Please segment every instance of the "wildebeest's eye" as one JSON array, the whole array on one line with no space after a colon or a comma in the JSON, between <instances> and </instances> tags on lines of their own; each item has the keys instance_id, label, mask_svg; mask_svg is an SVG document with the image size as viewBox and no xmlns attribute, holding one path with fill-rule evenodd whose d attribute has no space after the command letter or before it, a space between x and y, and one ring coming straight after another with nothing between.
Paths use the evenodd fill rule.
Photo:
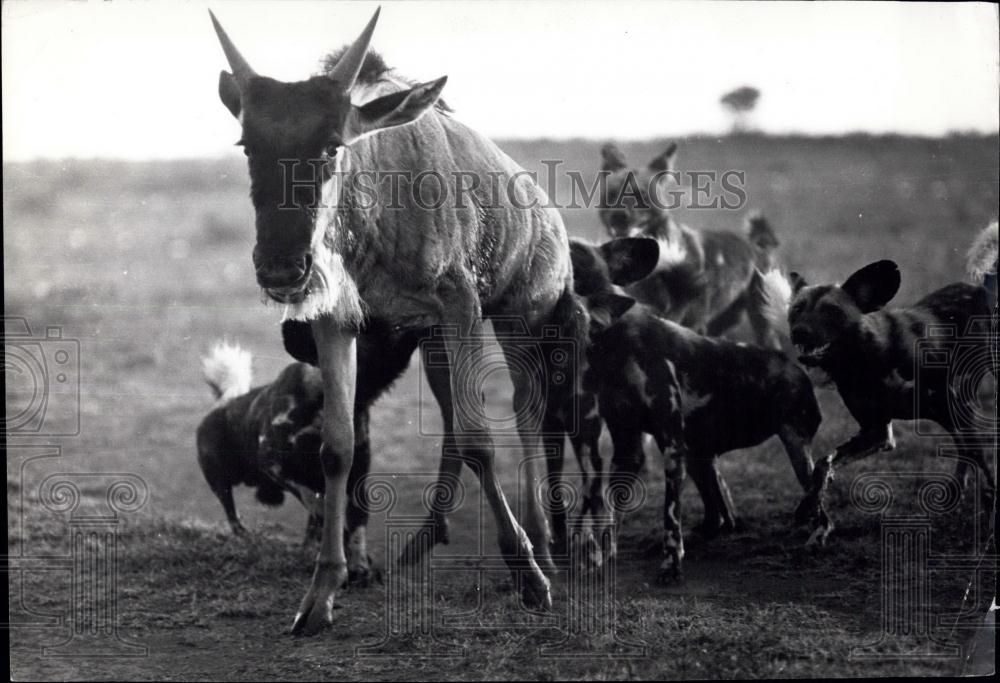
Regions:
<instances>
[{"instance_id":1,"label":"wildebeest's eye","mask_svg":"<svg viewBox=\"0 0 1000 683\"><path fill-rule=\"evenodd\" d=\"M335 142L328 142L324 148L324 152L327 156L331 158L335 158L338 152L341 145Z\"/></svg>"}]
</instances>

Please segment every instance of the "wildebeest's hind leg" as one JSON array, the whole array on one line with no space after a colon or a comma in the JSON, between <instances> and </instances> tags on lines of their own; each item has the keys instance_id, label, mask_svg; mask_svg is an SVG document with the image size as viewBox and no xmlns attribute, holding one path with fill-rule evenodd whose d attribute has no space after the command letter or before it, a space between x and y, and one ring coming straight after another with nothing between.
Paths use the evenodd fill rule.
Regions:
<instances>
[{"instance_id":1,"label":"wildebeest's hind leg","mask_svg":"<svg viewBox=\"0 0 1000 683\"><path fill-rule=\"evenodd\" d=\"M431 511L423 531L413 536L398 559L399 564L406 565L421 561L425 553L435 544L446 544L450 542L448 517L453 511L458 501L458 488L462 462L455 439L454 428L454 410L452 402L450 372L448 366L432 359L436 352L443 352L444 348L426 341L420 347L426 378L441 412L443 428L443 438L439 476L434 495L430 497ZM430 539L420 538L421 533L430 533Z\"/></svg>"},{"instance_id":2,"label":"wildebeest's hind leg","mask_svg":"<svg viewBox=\"0 0 1000 683\"><path fill-rule=\"evenodd\" d=\"M527 534L518 523L503 493L496 468L494 445L488 428L481 382L486 366L484 359L483 318L473 282L457 280L451 296L442 302L443 323L461 333L444 335L451 376L451 393L454 410L454 430L456 445L462 460L474 469L497 521L498 541L502 554L516 581L520 580L522 599L529 606L551 607L550 583L535 561ZM456 367L464 371L460 375L455 372Z\"/></svg>"},{"instance_id":3,"label":"wildebeest's hind leg","mask_svg":"<svg viewBox=\"0 0 1000 683\"><path fill-rule=\"evenodd\" d=\"M552 533L545 507L542 502L543 488L543 445L557 448L559 454L552 457L562 457L563 445L552 440L542 441L545 428L556 429L562 435L561 427L548 415L547 394L547 361L545 357L552 350L525 339L525 332L520 321L496 320L494 330L505 356L513 385L513 408L523 452L519 479L521 506L524 516L522 522L533 549L535 560L542 571L549 575L556 573L551 554ZM550 485L561 486L561 462L556 464L545 457L545 471L554 466L560 481L546 480ZM559 515L565 524L564 509ZM556 500L555 508L562 508Z\"/></svg>"}]
</instances>

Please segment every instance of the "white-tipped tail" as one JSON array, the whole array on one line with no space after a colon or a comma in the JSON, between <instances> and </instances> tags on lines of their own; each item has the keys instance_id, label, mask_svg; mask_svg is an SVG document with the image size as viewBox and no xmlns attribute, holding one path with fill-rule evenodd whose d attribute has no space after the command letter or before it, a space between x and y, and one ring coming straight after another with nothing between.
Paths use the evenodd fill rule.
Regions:
<instances>
[{"instance_id":1,"label":"white-tipped tail","mask_svg":"<svg viewBox=\"0 0 1000 683\"><path fill-rule=\"evenodd\" d=\"M786 335L788 334L787 312L792 296L792 286L786 277L777 269L772 269L765 273L755 270L751 286L756 312L767 320L772 329Z\"/></svg>"},{"instance_id":2,"label":"white-tipped tail","mask_svg":"<svg viewBox=\"0 0 1000 683\"><path fill-rule=\"evenodd\" d=\"M219 403L225 403L249 391L251 387L252 375L251 365L252 359L250 352L242 348L237 344L230 344L223 341L215 344L209 354L202 359L203 375Z\"/></svg>"},{"instance_id":3,"label":"white-tipped tail","mask_svg":"<svg viewBox=\"0 0 1000 683\"><path fill-rule=\"evenodd\" d=\"M987 275L997 273L998 247L1000 228L998 221L994 221L978 234L967 254L966 274L972 284L983 285Z\"/></svg>"}]
</instances>

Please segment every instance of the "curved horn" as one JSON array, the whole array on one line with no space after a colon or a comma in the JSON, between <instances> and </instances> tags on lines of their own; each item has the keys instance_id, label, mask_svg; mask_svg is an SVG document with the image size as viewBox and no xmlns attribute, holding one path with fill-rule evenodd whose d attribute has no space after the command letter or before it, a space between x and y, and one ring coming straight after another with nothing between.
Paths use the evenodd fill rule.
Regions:
<instances>
[{"instance_id":1,"label":"curved horn","mask_svg":"<svg viewBox=\"0 0 1000 683\"><path fill-rule=\"evenodd\" d=\"M380 12L380 6L374 13L371 19L363 31L341 58L332 71L328 74L329 78L336 80L344 85L345 90L349 90L353 86L363 64Z\"/></svg>"},{"instance_id":2,"label":"curved horn","mask_svg":"<svg viewBox=\"0 0 1000 683\"><path fill-rule=\"evenodd\" d=\"M238 83L242 86L252 77L257 75L240 53L228 36L216 18L213 12L209 10L210 17L231 69Z\"/></svg>"}]
</instances>

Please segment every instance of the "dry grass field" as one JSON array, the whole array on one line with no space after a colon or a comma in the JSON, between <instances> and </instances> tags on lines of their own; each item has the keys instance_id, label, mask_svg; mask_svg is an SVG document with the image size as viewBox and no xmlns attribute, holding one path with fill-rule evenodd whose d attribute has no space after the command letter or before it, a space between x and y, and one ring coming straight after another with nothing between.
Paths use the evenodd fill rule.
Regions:
<instances>
[{"instance_id":1,"label":"dry grass field","mask_svg":"<svg viewBox=\"0 0 1000 683\"><path fill-rule=\"evenodd\" d=\"M937 449L950 443L927 425L897 424L898 450L839 471L829 500L837 526L826 548L805 550L805 532L792 528L799 487L777 440L724 457L722 466L747 529L709 542L691 537L684 584L665 586L656 583L657 558L648 553L659 527L662 473L650 468L647 504L625 523L613 591L595 605L580 599L569 581L556 581L552 615L522 612L507 575L481 563L479 548L495 553L492 523L482 507L474 477L465 472L466 500L453 519L453 543L434 552L443 566L427 589L404 583L407 594L426 594L426 602L410 601L406 618L422 618L430 628L388 640L387 593L399 574L378 585L341 594L334 628L312 639L294 639L286 633L311 572L312 552L299 547L306 514L293 500L276 510L262 507L243 489L236 500L251 537L234 539L195 462L194 428L211 405L198 360L216 338L234 339L253 351L256 382L270 381L287 362L279 337L280 309L262 305L251 266L252 218L243 159L131 163L94 160L3 165L5 312L8 335L23 317L36 338L51 326L79 344L79 402L66 383L52 382L44 428L73 434L9 437L7 469L11 672L14 679L281 679L717 678L933 674L958 673L996 581L993 570L973 572L985 538L975 496L968 494L930 515L917 490L954 467ZM817 281L836 281L873 259L892 258L901 265L903 303L962 276L964 253L976 232L997 215L999 177L997 136L793 138L748 136L680 139L679 169L745 171L748 206L737 211L685 210L681 218L694 226L739 229L749 208L762 209L780 235L782 264ZM440 420L416 362L372 415L374 472L399 493L394 514L420 514L422 487L437 470L439 439L428 434ZM103 524L117 533L113 615L80 615L73 611L92 569L69 560L85 552L70 542L86 511L106 508L106 485L127 475L141 479L149 493L144 506ZM901 585L883 562L887 516L919 525L931 560L906 559L900 569L920 576L916 627L907 637L885 636L886 597ZM602 140L502 142L517 161L543 173L545 159L593 177ZM116 624L119 639L147 648L99 657L66 657L56 646L69 638L114 640L113 635L70 631L73 617ZM854 426L834 389L819 387L824 419L814 450L820 455L853 433ZM890 484L894 498L883 518L851 502L852 481L871 472ZM52 339L33 346L8 336L7 408L20 408L32 378L8 372L12 343L34 354L52 353ZM44 501L53 474L73 482L82 496L75 511ZM563 213L571 233L597 239L600 230L595 209L570 209ZM385 513L376 513L369 533L375 564L387 567ZM667 142L621 145L631 160L645 163ZM503 413L509 386L501 376L486 389L498 415ZM512 495L519 456L515 448L498 453ZM685 518L698 520L701 505L691 485L685 492ZM569 185L561 174L553 196L565 201ZM916 647L926 657L897 657L896 648Z\"/></svg>"}]
</instances>

